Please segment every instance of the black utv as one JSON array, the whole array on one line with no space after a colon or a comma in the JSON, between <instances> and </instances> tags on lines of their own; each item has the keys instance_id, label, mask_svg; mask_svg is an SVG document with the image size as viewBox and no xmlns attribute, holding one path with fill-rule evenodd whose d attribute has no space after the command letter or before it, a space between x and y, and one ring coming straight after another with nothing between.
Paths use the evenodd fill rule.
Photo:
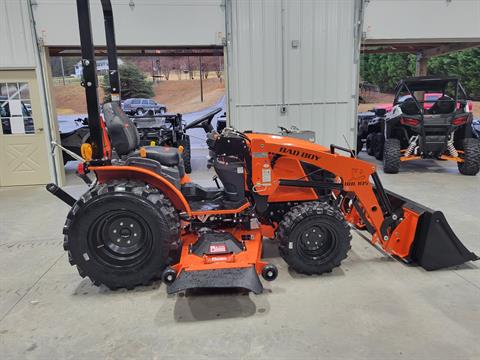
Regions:
<instances>
[{"instance_id":1,"label":"black utv","mask_svg":"<svg viewBox=\"0 0 480 360\"><path fill-rule=\"evenodd\" d=\"M472 122L471 103L467 99L466 92L456 77L414 77L400 81L396 88L393 108L385 116L381 129L384 172L389 173L398 173L401 162L418 159L434 159L456 161L460 174L469 175L476 175L480 169L480 140L473 135Z\"/></svg>"}]
</instances>

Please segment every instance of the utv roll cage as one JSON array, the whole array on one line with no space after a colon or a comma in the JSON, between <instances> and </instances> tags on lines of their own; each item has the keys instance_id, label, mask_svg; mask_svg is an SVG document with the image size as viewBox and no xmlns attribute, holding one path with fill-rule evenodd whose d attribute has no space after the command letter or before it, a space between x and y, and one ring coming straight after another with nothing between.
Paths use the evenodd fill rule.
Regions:
<instances>
[{"instance_id":1,"label":"utv roll cage","mask_svg":"<svg viewBox=\"0 0 480 360\"><path fill-rule=\"evenodd\" d=\"M465 105L468 98L467 93L457 77L421 76L423 77L412 77L400 80L396 87L393 105L397 105L402 102L398 100L405 95L405 91L409 95L422 115L424 112L424 106L420 105L427 102L423 100L419 101L415 93L421 92L424 93L440 93L442 94L438 100L434 102L450 102L453 100L456 104L459 103ZM453 93L446 93L449 87L453 88ZM444 97L448 97L448 99L443 99Z\"/></svg>"}]
</instances>

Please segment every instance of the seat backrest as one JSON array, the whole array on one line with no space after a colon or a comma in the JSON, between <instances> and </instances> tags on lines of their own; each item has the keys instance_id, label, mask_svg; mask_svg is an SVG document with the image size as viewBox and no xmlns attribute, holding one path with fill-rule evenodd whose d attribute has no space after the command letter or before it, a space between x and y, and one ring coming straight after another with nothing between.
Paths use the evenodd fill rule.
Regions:
<instances>
[{"instance_id":1,"label":"seat backrest","mask_svg":"<svg viewBox=\"0 0 480 360\"><path fill-rule=\"evenodd\" d=\"M138 148L140 141L140 137L137 128L131 119L123 112L118 103L107 103L103 105L103 112L105 121L108 131L112 147L113 147L119 156L128 154Z\"/></svg>"},{"instance_id":2,"label":"seat backrest","mask_svg":"<svg viewBox=\"0 0 480 360\"><path fill-rule=\"evenodd\" d=\"M400 106L401 109L404 114L409 115L419 115L420 113L420 111L417 105L414 100L415 99L409 98L407 98Z\"/></svg>"},{"instance_id":3,"label":"seat backrest","mask_svg":"<svg viewBox=\"0 0 480 360\"><path fill-rule=\"evenodd\" d=\"M429 110L430 115L431 114L449 114L455 111L455 101L449 97L447 96L442 96L437 100Z\"/></svg>"}]
</instances>

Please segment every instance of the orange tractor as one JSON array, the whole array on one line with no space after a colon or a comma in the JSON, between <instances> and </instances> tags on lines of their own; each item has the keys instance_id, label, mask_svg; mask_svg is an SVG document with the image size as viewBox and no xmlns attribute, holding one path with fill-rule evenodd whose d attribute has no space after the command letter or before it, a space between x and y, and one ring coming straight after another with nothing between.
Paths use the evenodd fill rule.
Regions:
<instances>
[{"instance_id":1,"label":"orange tractor","mask_svg":"<svg viewBox=\"0 0 480 360\"><path fill-rule=\"evenodd\" d=\"M243 288L259 293L263 290L259 275L269 282L277 277L277 267L262 260L262 241L264 237L276 239L282 257L293 270L307 274L320 274L332 271L347 257L351 242L350 227L369 233L372 243L380 246L384 252L406 262L415 263L430 271L479 259L476 255L465 248L450 228L441 212L433 211L383 189L373 164L356 159L352 151L332 145L328 148L295 138L251 132L240 132L227 127L220 134L213 129L210 118L200 119L189 126L205 129L215 171L223 186L205 188L191 181L185 173L181 155L178 149L161 147L139 147L138 132L116 102L103 105L103 116L99 115L93 46L91 36L88 0L77 0L81 35L85 85L88 102L91 143L83 146L83 160L77 171L88 182L88 174L95 174L95 180L83 196L76 200L52 183L47 189L71 206L64 228L65 240L64 245L72 265L76 265L81 276L87 276L97 285L103 284L111 288L132 288L162 277L170 294L192 288L232 287ZM104 11L110 60L116 62L110 1L103 0ZM118 89L118 73L110 71L112 87Z\"/></svg>"}]
</instances>

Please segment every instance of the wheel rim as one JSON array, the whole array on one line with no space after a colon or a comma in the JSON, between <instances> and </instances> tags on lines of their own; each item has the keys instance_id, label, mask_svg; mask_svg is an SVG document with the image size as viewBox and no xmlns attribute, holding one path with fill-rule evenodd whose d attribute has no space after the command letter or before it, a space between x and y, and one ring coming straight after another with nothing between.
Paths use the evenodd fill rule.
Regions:
<instances>
[{"instance_id":1,"label":"wheel rim","mask_svg":"<svg viewBox=\"0 0 480 360\"><path fill-rule=\"evenodd\" d=\"M88 235L88 245L90 253L107 266L124 268L134 266L145 261L151 254L151 249L153 245L153 240L152 233L148 225L142 217L132 212L123 211L108 212L99 217L91 228Z\"/></svg>"},{"instance_id":2,"label":"wheel rim","mask_svg":"<svg viewBox=\"0 0 480 360\"><path fill-rule=\"evenodd\" d=\"M334 252L338 245L338 237L333 229L330 225L317 223L306 227L300 234L297 243L297 248L300 255L304 258L311 261L319 262L319 261L323 262L327 261Z\"/></svg>"}]
</instances>

